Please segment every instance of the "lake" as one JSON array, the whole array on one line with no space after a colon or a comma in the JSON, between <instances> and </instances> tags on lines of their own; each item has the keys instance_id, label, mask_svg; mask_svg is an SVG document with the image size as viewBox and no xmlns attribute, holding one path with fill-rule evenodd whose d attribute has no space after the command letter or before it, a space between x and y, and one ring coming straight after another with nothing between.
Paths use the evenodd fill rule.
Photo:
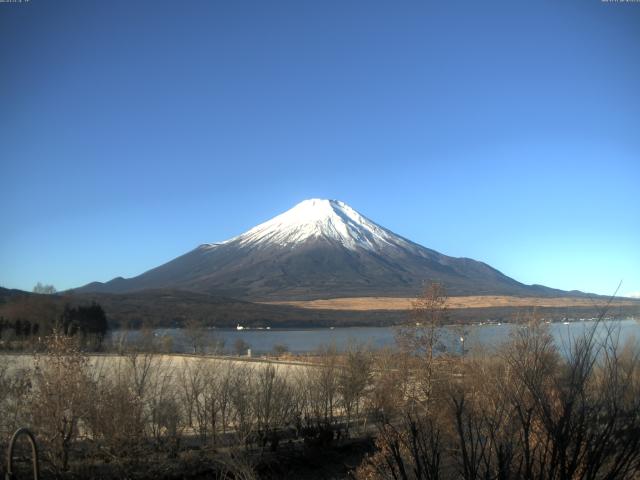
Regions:
<instances>
[{"instance_id":1,"label":"lake","mask_svg":"<svg viewBox=\"0 0 640 480\"><path fill-rule=\"evenodd\" d=\"M272 329L268 330L248 329L208 329L202 331L202 344L213 345L220 340L224 342L225 351L232 352L238 339L243 340L251 348L253 356L273 352L275 346L284 344L291 353L303 353L312 352L323 346L333 345L339 350L343 350L353 343L361 344L375 349L395 345L396 327L349 327L351 328L293 329ZM470 352L495 348L507 340L515 329L527 327L517 324L485 324L477 325L446 327L441 328L441 342L444 350L455 353L461 353L462 349L461 337L464 337L465 351ZM575 338L594 326L594 321L584 320L565 323L552 323L546 326L562 351L570 344L570 339ZM153 332L154 339L160 343L167 340L171 350L177 353L191 353L193 349L183 329L158 329ZM621 342L640 339L640 320L629 319L603 321L598 328L603 330L608 326L614 327ZM141 338L141 331L131 331L115 330L109 335L113 341L125 334L127 342L135 342Z\"/></svg>"}]
</instances>

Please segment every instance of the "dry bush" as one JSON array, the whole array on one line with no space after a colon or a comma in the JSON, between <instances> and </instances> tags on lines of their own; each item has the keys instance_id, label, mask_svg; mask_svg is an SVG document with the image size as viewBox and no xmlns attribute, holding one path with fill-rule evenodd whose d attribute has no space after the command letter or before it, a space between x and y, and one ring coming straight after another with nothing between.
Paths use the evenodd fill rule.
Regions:
<instances>
[{"instance_id":1,"label":"dry bush","mask_svg":"<svg viewBox=\"0 0 640 480\"><path fill-rule=\"evenodd\" d=\"M257 480L258 476L256 474L250 458L246 455L240 452L230 452L232 453L222 455L217 461L215 470L211 475L212 480Z\"/></svg>"},{"instance_id":2,"label":"dry bush","mask_svg":"<svg viewBox=\"0 0 640 480\"><path fill-rule=\"evenodd\" d=\"M118 458L123 458L138 452L145 437L145 422L143 398L139 396L132 382L127 370L118 365L109 375L100 377L96 389L96 401L91 404L86 415L86 426L91 433L92 439L99 453Z\"/></svg>"},{"instance_id":3,"label":"dry bush","mask_svg":"<svg viewBox=\"0 0 640 480\"><path fill-rule=\"evenodd\" d=\"M61 335L55 332L45 340L45 355L36 356L33 378L34 390L29 400L33 427L42 446L45 458L54 471L59 472L68 470L70 453L79 435L83 433L80 429L82 419L86 417L95 398L95 386L92 381L89 371L88 357L78 349L76 342L72 338Z\"/></svg>"},{"instance_id":4,"label":"dry bush","mask_svg":"<svg viewBox=\"0 0 640 480\"><path fill-rule=\"evenodd\" d=\"M441 478L441 466L443 451L440 429L432 418L423 416L416 417L408 413L396 424L387 423L380 428L376 441L376 453L366 458L354 473L355 478L362 480L395 479L431 480Z\"/></svg>"},{"instance_id":5,"label":"dry bush","mask_svg":"<svg viewBox=\"0 0 640 480\"><path fill-rule=\"evenodd\" d=\"M29 407L29 400L32 390L32 380L33 370L26 368L18 368L11 371L7 365L2 365L0 368L0 412L3 412L0 416L0 447L4 447L4 442L9 439L13 432L23 425L27 424L30 416Z\"/></svg>"}]
</instances>

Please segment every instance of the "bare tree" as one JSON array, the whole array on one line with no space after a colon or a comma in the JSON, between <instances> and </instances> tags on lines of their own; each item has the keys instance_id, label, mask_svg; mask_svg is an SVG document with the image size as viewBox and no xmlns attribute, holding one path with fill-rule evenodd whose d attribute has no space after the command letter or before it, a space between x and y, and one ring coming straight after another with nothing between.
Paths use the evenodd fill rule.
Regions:
<instances>
[{"instance_id":1,"label":"bare tree","mask_svg":"<svg viewBox=\"0 0 640 480\"><path fill-rule=\"evenodd\" d=\"M415 364L412 370L415 378L413 384L415 391L410 394L414 402L425 408L432 396L433 383L435 374L435 359L437 352L444 350L440 340L441 334L441 328L445 322L447 309L447 297L443 286L438 283L430 283L424 289L421 295L413 301L409 323L398 328L396 336L396 341L402 353L409 355Z\"/></svg>"},{"instance_id":2,"label":"bare tree","mask_svg":"<svg viewBox=\"0 0 640 480\"><path fill-rule=\"evenodd\" d=\"M34 293L43 294L54 294L58 291L56 289L53 285L45 284L40 283L42 282L37 282L37 284L33 287L33 291Z\"/></svg>"},{"instance_id":3,"label":"bare tree","mask_svg":"<svg viewBox=\"0 0 640 480\"><path fill-rule=\"evenodd\" d=\"M380 424L384 424L399 416L405 408L405 404L413 389L413 380L410 372L414 362L408 355L390 348L377 351L373 359L373 366L372 385L365 399L368 411Z\"/></svg>"},{"instance_id":4,"label":"bare tree","mask_svg":"<svg viewBox=\"0 0 640 480\"><path fill-rule=\"evenodd\" d=\"M206 410L202 396L205 386L205 372L204 363L201 361L190 362L186 358L178 379L183 407L185 411L188 426L197 430L205 443L206 441L206 435L208 422L206 416Z\"/></svg>"},{"instance_id":5,"label":"bare tree","mask_svg":"<svg viewBox=\"0 0 640 480\"><path fill-rule=\"evenodd\" d=\"M288 352L289 350L288 346L284 344L277 344L273 346L273 351L276 356L282 356Z\"/></svg>"},{"instance_id":6,"label":"bare tree","mask_svg":"<svg viewBox=\"0 0 640 480\"><path fill-rule=\"evenodd\" d=\"M232 362L226 362L220 369L215 378L217 394L218 411L220 418L220 425L223 435L226 434L229 427L232 415L232 388L234 383L233 380L235 376L235 369Z\"/></svg>"},{"instance_id":7,"label":"bare tree","mask_svg":"<svg viewBox=\"0 0 640 480\"><path fill-rule=\"evenodd\" d=\"M335 346L324 346L319 351L320 363L317 367L309 369L303 381L303 387L305 390L306 398L304 415L309 423L313 422L318 427L327 428L331 427L334 422L337 404L339 399L338 382L338 368L337 351Z\"/></svg>"},{"instance_id":8,"label":"bare tree","mask_svg":"<svg viewBox=\"0 0 640 480\"><path fill-rule=\"evenodd\" d=\"M128 365L130 378L133 383L133 387L136 394L139 398L144 398L146 393L153 370L157 367L160 361L156 354L151 351L142 352L140 353L134 350L130 350L127 354L126 361Z\"/></svg>"},{"instance_id":9,"label":"bare tree","mask_svg":"<svg viewBox=\"0 0 640 480\"><path fill-rule=\"evenodd\" d=\"M361 402L367 388L371 381L372 370L371 369L372 362L370 353L361 346L357 345L353 345L346 351L345 363L340 370L338 378L338 389L341 396L342 404L345 416L346 433L349 434L350 426L353 416L358 416Z\"/></svg>"},{"instance_id":10,"label":"bare tree","mask_svg":"<svg viewBox=\"0 0 640 480\"><path fill-rule=\"evenodd\" d=\"M183 328L184 334L192 353L195 354L203 352L207 343L206 331L200 322L194 319L189 319L184 323Z\"/></svg>"},{"instance_id":11,"label":"bare tree","mask_svg":"<svg viewBox=\"0 0 640 480\"><path fill-rule=\"evenodd\" d=\"M254 429L254 417L252 397L254 390L253 382L254 378L253 369L247 366L243 365L234 368L234 374L231 380L230 391L230 400L232 416L230 423L234 426L235 443L241 445L249 446L251 435Z\"/></svg>"},{"instance_id":12,"label":"bare tree","mask_svg":"<svg viewBox=\"0 0 640 480\"><path fill-rule=\"evenodd\" d=\"M171 452L176 453L179 446L182 432L185 427L184 416L180 405L176 378L183 372L179 372L172 359L166 359L158 358L149 378L143 399L146 428L149 436L153 439L156 447L169 446Z\"/></svg>"},{"instance_id":13,"label":"bare tree","mask_svg":"<svg viewBox=\"0 0 640 480\"><path fill-rule=\"evenodd\" d=\"M253 408L256 424L256 430L262 447L266 446L266 442L271 442L272 451L276 449L280 438L278 431L294 421L294 402L293 398L294 392L285 375L272 364L268 364L257 370L253 398Z\"/></svg>"}]
</instances>

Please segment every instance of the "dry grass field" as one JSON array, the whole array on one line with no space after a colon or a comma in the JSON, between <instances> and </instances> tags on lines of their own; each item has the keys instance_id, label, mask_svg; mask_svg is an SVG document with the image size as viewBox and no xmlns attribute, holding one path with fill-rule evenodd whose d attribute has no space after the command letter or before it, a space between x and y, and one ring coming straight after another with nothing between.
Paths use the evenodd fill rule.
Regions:
<instances>
[{"instance_id":1,"label":"dry grass field","mask_svg":"<svg viewBox=\"0 0 640 480\"><path fill-rule=\"evenodd\" d=\"M463 296L459 297L448 297L447 306L452 309L475 308L506 307L598 307L607 304L604 299L566 297L548 298L501 296ZM372 297L354 297L352 298L339 298L303 301L287 301L263 302L275 305L286 305L309 309L330 310L350 310L357 311L380 310L394 310L398 311L410 310L414 298ZM616 306L634 306L639 304L640 302L628 299L618 299L611 303Z\"/></svg>"},{"instance_id":2,"label":"dry grass field","mask_svg":"<svg viewBox=\"0 0 640 480\"><path fill-rule=\"evenodd\" d=\"M220 370L226 366L233 368L246 367L256 371L272 364L278 371L287 375L295 375L317 365L309 362L292 359L280 361L266 358L219 357L179 354L146 354L142 353L137 356L145 361L152 361L154 369L159 369L165 372L171 372L174 379L179 379L184 377L186 371L200 363ZM120 372L129 366L133 355L103 354L88 354L87 358L93 374L99 376L107 372ZM11 354L5 353L0 355L0 363L10 375L17 371L35 368L37 356L29 353L23 353ZM46 359L46 355L40 355L40 359Z\"/></svg>"}]
</instances>

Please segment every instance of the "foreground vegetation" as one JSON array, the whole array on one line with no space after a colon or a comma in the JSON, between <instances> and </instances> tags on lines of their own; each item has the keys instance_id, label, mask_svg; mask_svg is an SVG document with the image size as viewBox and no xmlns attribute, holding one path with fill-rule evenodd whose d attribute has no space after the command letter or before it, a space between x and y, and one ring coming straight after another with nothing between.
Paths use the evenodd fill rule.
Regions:
<instances>
[{"instance_id":1,"label":"foreground vegetation","mask_svg":"<svg viewBox=\"0 0 640 480\"><path fill-rule=\"evenodd\" d=\"M446 316L446 299L437 284L413 305L412 325L399 329L395 350L371 352L357 346L342 354L328 347L317 354L315 365L292 365L164 356L151 351L130 351L98 361L77 347L80 336L71 337L58 330L47 337L32 363L21 366L6 362L0 369L1 439L5 442L16 427L27 426L33 430L41 447L44 476L63 478L300 478L413 479L634 479L640 476L640 351L635 344L619 345L615 327L595 327L562 348L554 344L543 324L532 321L527 327L517 330L509 343L496 352L459 356L442 350L437 328Z\"/></svg>"}]
</instances>

